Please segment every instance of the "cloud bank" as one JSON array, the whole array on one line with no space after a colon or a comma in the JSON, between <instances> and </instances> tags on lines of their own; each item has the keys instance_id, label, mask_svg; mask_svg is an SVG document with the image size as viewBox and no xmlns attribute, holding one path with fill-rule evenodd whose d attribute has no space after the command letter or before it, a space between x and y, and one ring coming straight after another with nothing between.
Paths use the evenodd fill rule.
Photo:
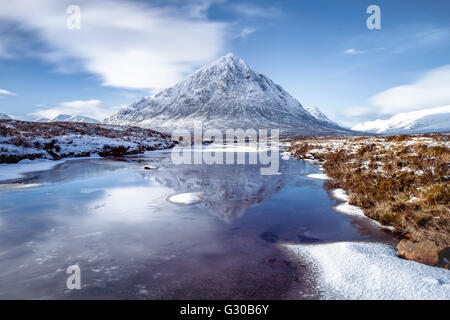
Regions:
<instances>
[{"instance_id":1,"label":"cloud bank","mask_svg":"<svg viewBox=\"0 0 450 320\"><path fill-rule=\"evenodd\" d=\"M12 92L5 89L1 89L0 87L0 96L16 96L16 94Z\"/></svg>"},{"instance_id":2,"label":"cloud bank","mask_svg":"<svg viewBox=\"0 0 450 320\"><path fill-rule=\"evenodd\" d=\"M136 89L163 88L173 85L198 66L213 60L222 52L227 34L227 24L208 20L206 12L213 1L185 1L175 6L173 1L164 1L158 6L136 1L112 0L80 0L76 1L56 0L17 0L3 2L0 8L0 18L17 26L23 32L30 34L39 39L39 56L57 65L59 71L82 71L92 73L98 76L103 85L117 87ZM67 20L70 14L66 13L68 6L75 4L81 8L80 29L67 29ZM0 43L0 55L9 57L18 50L9 49Z\"/></svg>"},{"instance_id":3,"label":"cloud bank","mask_svg":"<svg viewBox=\"0 0 450 320\"><path fill-rule=\"evenodd\" d=\"M450 65L446 65L441 67L433 69L427 72L415 82L407 85L403 85L392 88L382 92L374 96L370 99L371 104L378 108L381 114L393 114L401 112L418 110L450 104Z\"/></svg>"}]
</instances>

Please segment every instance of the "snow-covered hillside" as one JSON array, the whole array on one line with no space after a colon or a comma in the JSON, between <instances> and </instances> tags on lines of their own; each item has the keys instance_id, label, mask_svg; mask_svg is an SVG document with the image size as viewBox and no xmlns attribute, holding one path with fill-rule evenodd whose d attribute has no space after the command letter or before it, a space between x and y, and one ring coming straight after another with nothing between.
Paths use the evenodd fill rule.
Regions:
<instances>
[{"instance_id":1,"label":"snow-covered hillside","mask_svg":"<svg viewBox=\"0 0 450 320\"><path fill-rule=\"evenodd\" d=\"M0 163L14 163L26 159L47 159L56 160L71 157L83 157L95 155L104 156L121 156L127 154L137 154L145 151L170 148L175 145L168 135L145 128L93 124L89 123L45 122L32 122L11 120L7 121L2 120L0 124Z\"/></svg>"},{"instance_id":2,"label":"snow-covered hillside","mask_svg":"<svg viewBox=\"0 0 450 320\"><path fill-rule=\"evenodd\" d=\"M40 122L71 122L90 123L101 123L98 120L84 116L78 115L79 116L74 116L66 114L61 114L51 119L42 118L35 121Z\"/></svg>"},{"instance_id":3,"label":"snow-covered hillside","mask_svg":"<svg viewBox=\"0 0 450 320\"><path fill-rule=\"evenodd\" d=\"M109 118L105 119L105 123L125 125L131 124L149 128L169 133L178 128L184 128L192 131L194 121L201 121L204 128L216 128L220 129L233 128L268 128L279 128L282 135L305 135L350 134L349 130L339 127L335 124L319 121L303 108L301 104L281 87L262 74L255 72L241 59L232 54L228 54L195 72L173 87L164 90L151 97L145 97Z\"/></svg>"},{"instance_id":4,"label":"snow-covered hillside","mask_svg":"<svg viewBox=\"0 0 450 320\"><path fill-rule=\"evenodd\" d=\"M386 120L378 120L361 123L354 126L352 130L360 131L383 134L417 133L438 132L446 132L450 131L450 105L437 108L398 114L391 118Z\"/></svg>"},{"instance_id":5,"label":"snow-covered hillside","mask_svg":"<svg viewBox=\"0 0 450 320\"><path fill-rule=\"evenodd\" d=\"M13 119L8 115L3 113L0 113L0 120L9 120Z\"/></svg>"},{"instance_id":6,"label":"snow-covered hillside","mask_svg":"<svg viewBox=\"0 0 450 320\"><path fill-rule=\"evenodd\" d=\"M329 119L319 108L311 106L303 106L306 111L310 113L313 117L320 121L326 122L336 126L338 126L339 125L335 122Z\"/></svg>"}]
</instances>

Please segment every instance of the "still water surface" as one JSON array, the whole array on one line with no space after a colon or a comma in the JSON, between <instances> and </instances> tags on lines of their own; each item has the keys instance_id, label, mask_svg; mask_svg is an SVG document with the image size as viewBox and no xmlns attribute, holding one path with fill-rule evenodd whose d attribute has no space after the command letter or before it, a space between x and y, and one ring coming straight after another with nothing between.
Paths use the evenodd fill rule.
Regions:
<instances>
[{"instance_id":1,"label":"still water surface","mask_svg":"<svg viewBox=\"0 0 450 320\"><path fill-rule=\"evenodd\" d=\"M3 184L0 190L0 299L273 299L311 299L318 297L314 289L305 284L306 264L292 259L278 248L281 243L309 244L347 240L363 240L393 242L392 237L366 220L357 220L336 213L332 208L336 203L323 188L323 182L305 177L306 174L319 172L313 164L295 160L280 160L280 175L261 176L259 165L172 165L169 152L153 152L144 156L122 159L96 159L67 161L51 170L31 173L17 182L36 185L27 189L12 189ZM169 196L187 192L204 192L201 202L192 206L180 206L167 201ZM81 269L82 290L68 290L66 286L66 268L77 263ZM144 165L150 166L153 170L143 170Z\"/></svg>"}]
</instances>

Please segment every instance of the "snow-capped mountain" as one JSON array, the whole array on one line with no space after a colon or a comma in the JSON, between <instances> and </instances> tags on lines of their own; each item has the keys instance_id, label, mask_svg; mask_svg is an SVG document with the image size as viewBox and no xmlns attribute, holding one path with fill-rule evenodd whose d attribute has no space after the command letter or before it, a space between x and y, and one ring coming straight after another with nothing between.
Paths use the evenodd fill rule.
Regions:
<instances>
[{"instance_id":1,"label":"snow-capped mountain","mask_svg":"<svg viewBox=\"0 0 450 320\"><path fill-rule=\"evenodd\" d=\"M61 114L52 119L48 119L42 118L35 121L42 122L73 122L92 123L101 123L98 120L84 116L73 116L65 114Z\"/></svg>"},{"instance_id":2,"label":"snow-capped mountain","mask_svg":"<svg viewBox=\"0 0 450 320\"><path fill-rule=\"evenodd\" d=\"M144 97L135 103L104 120L106 124L135 125L145 127L169 133L178 128L192 130L195 121L201 121L204 129L211 128L224 129L229 128L256 129L263 128L272 129L279 128L282 135L308 135L347 134L351 132L334 124L319 121L303 108L301 104L281 87L262 74L255 72L241 59L232 54L228 54L195 72L173 87L163 90L151 97Z\"/></svg>"},{"instance_id":3,"label":"snow-capped mountain","mask_svg":"<svg viewBox=\"0 0 450 320\"><path fill-rule=\"evenodd\" d=\"M311 106L303 106L306 111L310 113L313 117L320 121L327 122L333 125L337 126L339 125L335 122L331 120L322 112L321 112L319 108Z\"/></svg>"},{"instance_id":4,"label":"snow-capped mountain","mask_svg":"<svg viewBox=\"0 0 450 320\"><path fill-rule=\"evenodd\" d=\"M40 118L32 121L36 122L49 122L50 119L46 118Z\"/></svg>"},{"instance_id":5,"label":"snow-capped mountain","mask_svg":"<svg viewBox=\"0 0 450 320\"><path fill-rule=\"evenodd\" d=\"M13 119L8 115L3 113L0 113L0 120L9 120Z\"/></svg>"},{"instance_id":6,"label":"snow-capped mountain","mask_svg":"<svg viewBox=\"0 0 450 320\"><path fill-rule=\"evenodd\" d=\"M436 108L397 114L388 120L378 120L361 123L354 126L352 130L383 134L417 133L438 132L446 132L450 131L450 105Z\"/></svg>"}]
</instances>

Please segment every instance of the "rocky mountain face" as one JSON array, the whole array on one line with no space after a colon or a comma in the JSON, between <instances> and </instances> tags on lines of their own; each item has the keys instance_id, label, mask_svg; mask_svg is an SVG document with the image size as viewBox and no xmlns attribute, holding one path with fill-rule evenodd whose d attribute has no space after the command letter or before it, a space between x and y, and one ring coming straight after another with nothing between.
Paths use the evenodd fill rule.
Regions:
<instances>
[{"instance_id":1,"label":"rocky mountain face","mask_svg":"<svg viewBox=\"0 0 450 320\"><path fill-rule=\"evenodd\" d=\"M173 87L164 90L151 97L144 97L138 101L109 118L105 119L105 124L135 125L154 129L160 131L170 133L175 129L182 128L192 130L195 121L201 121L204 129L212 128L217 129L253 128L257 130L261 128L273 129L280 128L280 134L287 136L300 135L317 135L350 134L350 130L344 129L333 123L319 120L306 111L299 102L282 88L264 75L254 71L241 59L232 54L228 54L195 72Z\"/></svg>"},{"instance_id":2,"label":"rocky mountain face","mask_svg":"<svg viewBox=\"0 0 450 320\"><path fill-rule=\"evenodd\" d=\"M308 112L316 119L320 121L326 122L333 125L338 126L339 126L337 123L329 119L319 108L311 106L304 106L304 109Z\"/></svg>"}]
</instances>

